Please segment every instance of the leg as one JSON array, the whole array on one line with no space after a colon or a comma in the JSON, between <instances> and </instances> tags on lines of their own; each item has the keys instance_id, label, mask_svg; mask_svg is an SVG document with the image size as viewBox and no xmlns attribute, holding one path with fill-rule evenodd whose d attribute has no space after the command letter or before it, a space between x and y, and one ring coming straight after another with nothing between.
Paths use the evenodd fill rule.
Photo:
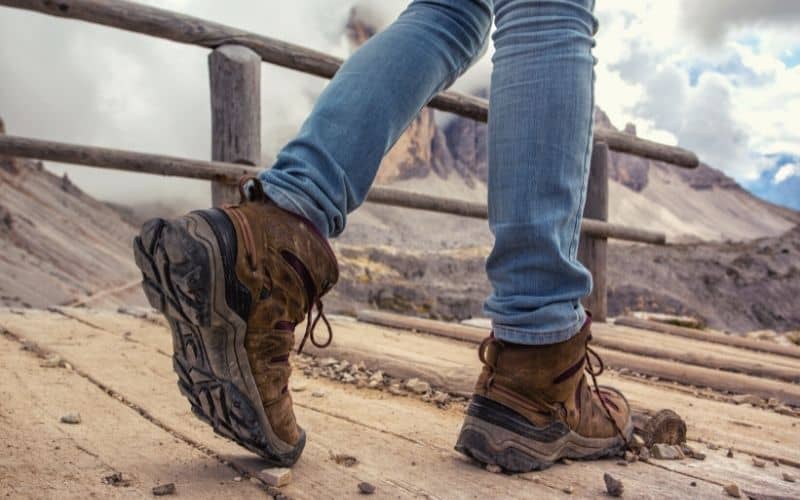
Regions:
<instances>
[{"instance_id":1,"label":"leg","mask_svg":"<svg viewBox=\"0 0 800 500\"><path fill-rule=\"evenodd\" d=\"M175 350L173 358L181 392L189 399L194 413L222 434L265 458L272 465L289 466L299 459L305 443L305 434L295 421L288 381L291 373L289 354L295 344L294 327L305 319L307 327L299 351L307 340L323 348L314 336L313 306L324 320L320 299L338 280L337 262L326 238L343 230L346 215L363 201L383 155L429 99L459 75L477 54L489 30L492 0L416 0L393 26L373 39L347 62L324 92L299 135L280 153L276 167L261 174L261 180L243 179L241 205L194 212L170 221L156 219L146 222L133 245L148 301L165 315L172 330Z\"/></svg>"},{"instance_id":2,"label":"leg","mask_svg":"<svg viewBox=\"0 0 800 500\"><path fill-rule=\"evenodd\" d=\"M373 181L382 158L425 104L437 93L451 84L469 65L477 55L487 38L491 22L491 0L416 0L390 27L375 36L349 58L319 98L296 138L281 151L274 166L260 175L267 195L281 207L310 219L324 236L336 236L343 231L347 215L362 203Z\"/></svg>"},{"instance_id":3,"label":"leg","mask_svg":"<svg viewBox=\"0 0 800 500\"><path fill-rule=\"evenodd\" d=\"M455 448L479 460L516 472L545 468L561 458L597 458L617 453L624 447L633 430L627 400L613 389L588 386L584 368L594 377L599 374L588 360L589 323L578 301L591 290L591 276L576 259L581 216L585 197L591 141L593 101L593 37L597 25L591 11L594 0L496 0L495 54L490 101L489 142L489 220L496 240L486 268L494 290L485 307L493 321L493 335L483 342L478 353L484 365Z\"/></svg>"},{"instance_id":4,"label":"leg","mask_svg":"<svg viewBox=\"0 0 800 500\"><path fill-rule=\"evenodd\" d=\"M590 11L592 0L560 2L526 2L497 0L495 50L490 100L489 143L489 221L496 242L487 263L487 273L494 289L484 308L493 321L495 337L520 344L548 344L566 340L578 332L586 317L579 300L591 290L591 275L576 259L581 216L585 198L591 143L593 103L593 59L591 51L595 21Z\"/></svg>"}]
</instances>

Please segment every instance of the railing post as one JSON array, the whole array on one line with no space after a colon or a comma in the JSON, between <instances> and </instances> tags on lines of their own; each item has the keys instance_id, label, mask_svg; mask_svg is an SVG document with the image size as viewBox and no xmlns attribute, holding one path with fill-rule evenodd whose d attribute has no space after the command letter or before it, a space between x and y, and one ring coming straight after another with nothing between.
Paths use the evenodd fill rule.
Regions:
<instances>
[{"instance_id":1,"label":"railing post","mask_svg":"<svg viewBox=\"0 0 800 500\"><path fill-rule=\"evenodd\" d=\"M591 237L585 236L581 238L578 252L579 259L591 273L593 278L593 289L590 295L585 298L583 302L584 307L592 312L594 321L605 322L607 317L607 238ZM596 142L594 146L591 161L584 217L604 221L608 221L608 172L609 150L607 144L603 142Z\"/></svg>"},{"instance_id":2,"label":"railing post","mask_svg":"<svg viewBox=\"0 0 800 500\"><path fill-rule=\"evenodd\" d=\"M212 51L208 61L209 67L212 120L212 160L259 166L261 161L260 127L260 79L261 57L246 47L234 45L224 45ZM212 204L216 206L238 202L238 193L236 185L219 182L212 182Z\"/></svg>"}]
</instances>

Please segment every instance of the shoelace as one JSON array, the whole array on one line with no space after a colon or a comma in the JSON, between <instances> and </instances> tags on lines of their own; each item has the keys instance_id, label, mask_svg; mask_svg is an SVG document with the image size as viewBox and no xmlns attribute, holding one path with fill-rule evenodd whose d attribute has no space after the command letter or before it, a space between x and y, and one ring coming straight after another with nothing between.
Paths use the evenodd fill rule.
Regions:
<instances>
[{"instance_id":1,"label":"shoelace","mask_svg":"<svg viewBox=\"0 0 800 500\"><path fill-rule=\"evenodd\" d=\"M590 375L595 392L602 406L606 413L606 416L611 423L615 430L627 447L629 445L628 440L623 432L618 425L605 399L601 393L596 377L600 376L605 370L604 362L598 353L591 348L588 344L592 337L589 335L586 342L585 367L586 372ZM595 358L599 364L597 371L591 361L591 355Z\"/></svg>"},{"instance_id":2,"label":"shoelace","mask_svg":"<svg viewBox=\"0 0 800 500\"><path fill-rule=\"evenodd\" d=\"M605 412L607 418L611 423L616 432L624 442L627 448L629 443L623 432L618 425L600 390L597 379L605 370L604 362L598 353L591 348L588 344L592 337L589 335L586 342L586 348L584 369L590 375L595 392ZM490 374L486 382L487 389L493 384L497 368L496 361L497 355L493 364L486 359L486 351L489 345L494 343L499 351L504 344L493 337L487 337L481 343L479 347L478 353L480 361L489 368ZM545 408L554 416L559 416L561 413L558 407L540 398L533 395L526 395L527 399L532 399L536 404ZM598 370L592 363L591 356L595 358L600 366Z\"/></svg>"},{"instance_id":3,"label":"shoelace","mask_svg":"<svg viewBox=\"0 0 800 500\"><path fill-rule=\"evenodd\" d=\"M306 323L306 330L298 348L298 354L302 352L305 342L310 339L312 344L318 348L324 348L330 345L332 341L333 333L330 323L323 311L323 305L319 297L310 296L312 292L308 291L308 309ZM225 207L228 211L237 221L241 229L243 242L245 249L245 255L248 265L253 272L258 268L255 259L256 252L254 239L251 227L247 219L240 211L238 206L232 205L226 205ZM320 318L326 326L328 333L328 339L323 343L318 342L314 335L315 330ZM243 178L240 182L240 190L244 199L245 195L244 186L249 179ZM312 320L314 306L317 310L317 316Z\"/></svg>"},{"instance_id":4,"label":"shoelace","mask_svg":"<svg viewBox=\"0 0 800 500\"><path fill-rule=\"evenodd\" d=\"M307 340L310 339L313 345L318 348L324 348L330 345L332 341L333 333L331 326L323 311L323 305L320 299L317 298L314 302L314 305L317 309L317 314L313 321L311 320L313 307L310 304L306 322L306 330L298 348L297 353L300 354ZM315 327L321 318L326 326L328 333L328 337L326 343L318 343L314 335Z\"/></svg>"}]
</instances>

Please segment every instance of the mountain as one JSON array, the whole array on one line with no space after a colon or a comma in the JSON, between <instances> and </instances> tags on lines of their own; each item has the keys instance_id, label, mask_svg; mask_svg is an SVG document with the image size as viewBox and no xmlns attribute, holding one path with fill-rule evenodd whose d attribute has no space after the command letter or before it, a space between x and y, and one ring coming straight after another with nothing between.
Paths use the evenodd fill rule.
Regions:
<instances>
[{"instance_id":1,"label":"mountain","mask_svg":"<svg viewBox=\"0 0 800 500\"><path fill-rule=\"evenodd\" d=\"M130 244L136 229L121 217L117 211L87 195L70 182L67 176L59 177L45 170L40 162L0 157L0 306L21 307L44 307L53 305L78 303L99 292L120 289L114 297L97 297L91 305L145 305L139 287L131 285L141 276L133 262Z\"/></svg>"}]
</instances>

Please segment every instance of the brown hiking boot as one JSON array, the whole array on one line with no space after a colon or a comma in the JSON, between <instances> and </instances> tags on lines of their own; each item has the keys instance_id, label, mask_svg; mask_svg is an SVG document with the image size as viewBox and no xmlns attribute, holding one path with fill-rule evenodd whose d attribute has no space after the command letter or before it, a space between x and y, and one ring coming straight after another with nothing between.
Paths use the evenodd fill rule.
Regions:
<instances>
[{"instance_id":1,"label":"brown hiking boot","mask_svg":"<svg viewBox=\"0 0 800 500\"><path fill-rule=\"evenodd\" d=\"M591 338L589 319L578 334L563 343L540 346L524 346L505 343L491 336L483 341L478 352L484 365L456 445L457 450L486 464L495 464L511 472L524 472L546 468L561 458L592 459L614 455L624 450L634 431L628 402L621 393L612 388L597 385L595 378L603 369L602 361L587 345ZM595 371L588 354L595 355L601 367ZM583 370L587 370L595 383L591 389Z\"/></svg>"},{"instance_id":2,"label":"brown hiking boot","mask_svg":"<svg viewBox=\"0 0 800 500\"><path fill-rule=\"evenodd\" d=\"M194 413L213 427L216 432L233 440L276 465L287 466L297 462L305 443L305 433L296 423L288 387L290 373L289 354L294 345L294 327L307 318L306 332L300 348L309 336L314 344L324 348L313 338L313 328L321 317L331 331L323 315L320 299L338 280L338 270L335 256L326 241L307 220L279 208L266 198L258 180L251 178L240 182L241 205L193 212L173 220L153 219L144 224L134 244L136 262L143 275L143 288L151 305L164 314L172 330L174 347L173 366L179 377L179 389L189 400ZM317 305L318 317L311 322L311 309Z\"/></svg>"}]
</instances>

